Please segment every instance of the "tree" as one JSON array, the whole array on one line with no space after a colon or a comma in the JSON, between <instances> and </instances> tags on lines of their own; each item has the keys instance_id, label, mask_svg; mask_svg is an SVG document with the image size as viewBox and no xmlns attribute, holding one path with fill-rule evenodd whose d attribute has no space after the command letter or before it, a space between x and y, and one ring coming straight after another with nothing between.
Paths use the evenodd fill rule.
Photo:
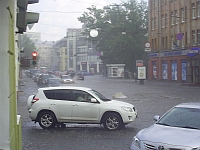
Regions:
<instances>
[{"instance_id":1,"label":"tree","mask_svg":"<svg viewBox=\"0 0 200 150\"><path fill-rule=\"evenodd\" d=\"M23 51L23 57L28 58L32 58L32 52L35 51L36 48L34 42L31 41L30 38L25 35L20 35L20 48L22 53Z\"/></svg>"},{"instance_id":2,"label":"tree","mask_svg":"<svg viewBox=\"0 0 200 150\"><path fill-rule=\"evenodd\" d=\"M104 64L115 63L124 63L127 69L131 70L135 70L135 66L136 60L140 59L142 60L146 60L144 49L144 45L147 40L147 36L145 36L148 31L147 25L148 21L147 8L147 2L142 1L138 2L135 0L131 0L118 5L116 4L112 5L110 10L106 10L98 9L94 6L88 9L89 12L84 12L81 17L78 18L78 20L85 24L86 28L83 34L88 36L91 29L96 29L100 32L97 37L93 38L93 43L96 43L96 51L103 52L103 56L100 57Z\"/></svg>"}]
</instances>

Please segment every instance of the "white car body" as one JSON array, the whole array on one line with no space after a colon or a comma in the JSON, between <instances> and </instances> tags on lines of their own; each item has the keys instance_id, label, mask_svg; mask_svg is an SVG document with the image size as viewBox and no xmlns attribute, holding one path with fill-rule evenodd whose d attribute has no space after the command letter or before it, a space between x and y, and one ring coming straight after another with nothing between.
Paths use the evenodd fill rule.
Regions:
<instances>
[{"instance_id":1,"label":"white car body","mask_svg":"<svg viewBox=\"0 0 200 150\"><path fill-rule=\"evenodd\" d=\"M70 83L74 83L73 79L68 75L61 75L61 82L65 84Z\"/></svg>"},{"instance_id":2,"label":"white car body","mask_svg":"<svg viewBox=\"0 0 200 150\"><path fill-rule=\"evenodd\" d=\"M163 117L159 119L156 123L151 126L147 128L143 129L137 133L137 135L133 137L133 141L130 148L132 150L200 150L200 123L194 126L199 126L199 128L197 127L184 126L180 128L181 122L179 126L170 126L166 124L158 124L160 119L165 118L162 120L166 119L164 114ZM200 118L200 107L200 103L184 103L186 104L181 104L174 107L179 108L190 108L195 110L193 111L198 111L199 115L198 114L199 117L194 119L198 119L197 122L200 122L199 118ZM155 116L155 121L158 116ZM189 118L187 122L190 122ZM170 112L169 110L166 114Z\"/></svg>"},{"instance_id":3,"label":"white car body","mask_svg":"<svg viewBox=\"0 0 200 150\"><path fill-rule=\"evenodd\" d=\"M57 122L62 123L90 123L101 124L102 122L102 118L105 114L107 112L114 112L120 115L120 116L122 120L123 124L127 124L135 120L135 119L137 115L137 111L132 104L127 103L125 102L113 100L107 101L102 101L98 96L93 93L92 93L90 88L76 87L71 87L67 86L67 87L53 87L42 88L38 89L38 93L34 96L34 95L29 96L27 104L30 119L33 121L37 121L37 118L40 111L47 110L52 112L55 114ZM78 90L83 91L89 94L89 95L93 96L93 99L89 102L83 102L72 100L54 100L46 98L46 97L43 91L48 90L55 90L57 89ZM35 97L40 99L35 102L33 103Z\"/></svg>"}]
</instances>

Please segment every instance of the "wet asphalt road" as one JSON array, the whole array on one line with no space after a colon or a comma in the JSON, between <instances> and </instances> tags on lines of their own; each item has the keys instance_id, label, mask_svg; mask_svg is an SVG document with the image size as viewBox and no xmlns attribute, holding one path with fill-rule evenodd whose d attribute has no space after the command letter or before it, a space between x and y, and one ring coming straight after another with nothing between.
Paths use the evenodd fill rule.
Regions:
<instances>
[{"instance_id":1,"label":"wet asphalt road","mask_svg":"<svg viewBox=\"0 0 200 150\"><path fill-rule=\"evenodd\" d=\"M153 116L156 115L161 115L173 106L180 103L185 102L196 101L200 101L200 87L190 86L186 86L176 82L147 81L144 82L144 85L138 84L140 83L133 80L125 79L108 79L100 75L92 76L86 76L84 81L79 80L75 80L74 86L84 86L92 88L98 91L107 97L111 98L113 94L118 92L122 92L127 98L118 100L125 101L134 104L138 112L138 118L133 122L127 125L126 125L125 129L117 131L106 131L103 127L103 125L87 125L67 124L65 128L57 128L49 130L45 130L41 128L38 124L36 124L29 119L26 104L28 96L32 94L36 94L38 86L32 79L23 74L22 79L22 86L20 86L20 93L19 91L17 106L18 104L18 114L20 114L22 118L22 130L23 150L128 150L130 146L133 136L141 129L149 126L154 123Z\"/></svg>"}]
</instances>

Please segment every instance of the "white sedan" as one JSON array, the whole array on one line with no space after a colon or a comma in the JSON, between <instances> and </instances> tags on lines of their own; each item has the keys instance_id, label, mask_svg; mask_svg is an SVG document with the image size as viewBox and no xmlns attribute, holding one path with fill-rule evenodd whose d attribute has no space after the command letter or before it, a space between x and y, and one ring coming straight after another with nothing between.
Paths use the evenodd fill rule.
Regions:
<instances>
[{"instance_id":1,"label":"white sedan","mask_svg":"<svg viewBox=\"0 0 200 150\"><path fill-rule=\"evenodd\" d=\"M165 114L161 118L158 116L154 116L154 118L157 122L151 126L140 131L133 138L133 140L130 149L133 150L200 150L200 103L194 103L190 102L192 103L186 103L180 104L172 108Z\"/></svg>"}]
</instances>

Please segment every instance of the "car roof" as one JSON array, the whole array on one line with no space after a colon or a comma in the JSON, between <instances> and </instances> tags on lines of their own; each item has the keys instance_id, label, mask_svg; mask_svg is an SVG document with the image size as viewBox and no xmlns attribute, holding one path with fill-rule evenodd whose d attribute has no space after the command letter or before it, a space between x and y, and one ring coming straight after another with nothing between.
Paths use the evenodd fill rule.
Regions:
<instances>
[{"instance_id":1,"label":"car roof","mask_svg":"<svg viewBox=\"0 0 200 150\"><path fill-rule=\"evenodd\" d=\"M193 108L200 109L200 102L189 102L187 103L182 103L175 106L176 107L180 107L189 108Z\"/></svg>"},{"instance_id":2,"label":"car roof","mask_svg":"<svg viewBox=\"0 0 200 150\"><path fill-rule=\"evenodd\" d=\"M45 74L41 73L41 75L48 75L50 74Z\"/></svg>"},{"instance_id":3,"label":"car roof","mask_svg":"<svg viewBox=\"0 0 200 150\"><path fill-rule=\"evenodd\" d=\"M85 91L92 90L91 88L84 87L70 86L62 86L60 87L47 87L37 89L39 90L55 90L62 89L60 90L65 89L70 89L81 90Z\"/></svg>"},{"instance_id":4,"label":"car roof","mask_svg":"<svg viewBox=\"0 0 200 150\"><path fill-rule=\"evenodd\" d=\"M55 78L48 78L48 80L59 80L61 79Z\"/></svg>"}]
</instances>

